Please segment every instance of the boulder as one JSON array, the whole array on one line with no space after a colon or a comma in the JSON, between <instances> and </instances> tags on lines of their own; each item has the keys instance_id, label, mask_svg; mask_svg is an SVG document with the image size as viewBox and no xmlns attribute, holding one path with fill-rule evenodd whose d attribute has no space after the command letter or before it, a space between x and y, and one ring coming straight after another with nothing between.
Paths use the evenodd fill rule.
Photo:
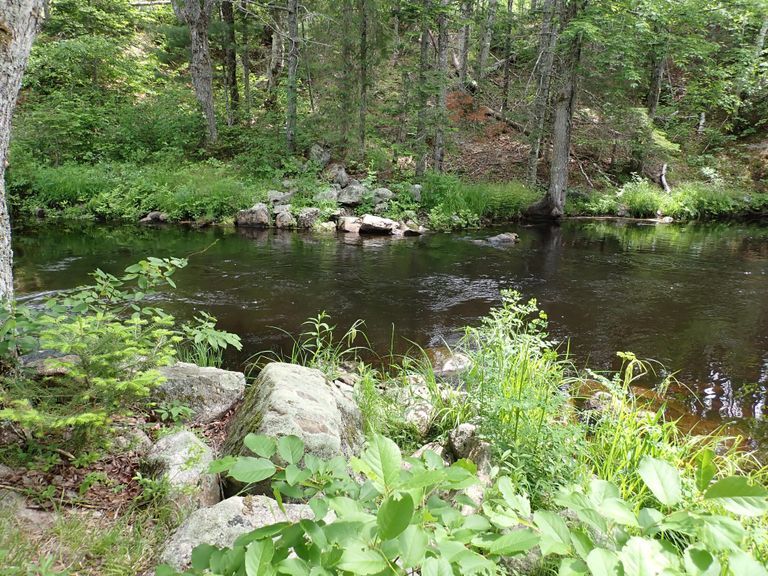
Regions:
<instances>
[{"instance_id":1,"label":"boulder","mask_svg":"<svg viewBox=\"0 0 768 576\"><path fill-rule=\"evenodd\" d=\"M393 198L394 198L395 194L390 190L386 188L381 187L373 190L372 195L374 204L386 203Z\"/></svg>"},{"instance_id":2,"label":"boulder","mask_svg":"<svg viewBox=\"0 0 768 576\"><path fill-rule=\"evenodd\" d=\"M314 226L318 219L320 215L320 209L315 207L308 207L300 209L298 216L298 224L299 228L310 229Z\"/></svg>"},{"instance_id":3,"label":"boulder","mask_svg":"<svg viewBox=\"0 0 768 576\"><path fill-rule=\"evenodd\" d=\"M166 213L158 211L152 211L139 220L140 223L162 223L167 222L168 216Z\"/></svg>"},{"instance_id":4,"label":"boulder","mask_svg":"<svg viewBox=\"0 0 768 576\"><path fill-rule=\"evenodd\" d=\"M471 359L465 354L445 349L448 351L437 350L433 352L434 358L434 371L435 375L445 379L449 379L454 378L471 367L472 363Z\"/></svg>"},{"instance_id":5,"label":"boulder","mask_svg":"<svg viewBox=\"0 0 768 576\"><path fill-rule=\"evenodd\" d=\"M37 379L41 379L51 377L63 376L67 374L72 366L80 363L80 357L76 355L66 355L60 352L52 350L43 350L23 355L19 359L22 368L31 373L32 378Z\"/></svg>"},{"instance_id":6,"label":"boulder","mask_svg":"<svg viewBox=\"0 0 768 576\"><path fill-rule=\"evenodd\" d=\"M152 442L148 435L139 427L135 425L131 426L124 426L122 425L115 428L112 440L112 444L120 453L133 452L142 457L146 455L151 448Z\"/></svg>"},{"instance_id":7,"label":"boulder","mask_svg":"<svg viewBox=\"0 0 768 576\"><path fill-rule=\"evenodd\" d=\"M213 459L211 449L190 430L183 429L158 440L151 448L146 458L146 465L154 476L167 481L171 498L182 504L186 508L210 506L220 501L220 489L217 477L207 471Z\"/></svg>"},{"instance_id":8,"label":"boulder","mask_svg":"<svg viewBox=\"0 0 768 576\"><path fill-rule=\"evenodd\" d=\"M422 192L422 186L418 184L415 184L411 186L409 191L412 198L415 202L421 202Z\"/></svg>"},{"instance_id":9,"label":"boulder","mask_svg":"<svg viewBox=\"0 0 768 576\"><path fill-rule=\"evenodd\" d=\"M192 409L192 422L199 424L209 423L219 419L231 409L242 397L245 387L245 377L243 373L224 370L212 367L200 367L194 364L180 362L160 369L165 381L152 391L154 401L164 403L177 403Z\"/></svg>"},{"instance_id":10,"label":"boulder","mask_svg":"<svg viewBox=\"0 0 768 576\"><path fill-rule=\"evenodd\" d=\"M313 162L321 168L324 168L329 162L331 158L331 154L329 150L321 145L316 143L312 145L309 151L309 160Z\"/></svg>"},{"instance_id":11,"label":"boulder","mask_svg":"<svg viewBox=\"0 0 768 576\"><path fill-rule=\"evenodd\" d=\"M291 229L297 227L297 222L295 217L290 213L292 212L286 210L276 213L275 222L276 228L281 229Z\"/></svg>"},{"instance_id":12,"label":"boulder","mask_svg":"<svg viewBox=\"0 0 768 576\"><path fill-rule=\"evenodd\" d=\"M274 206L288 204L293 197L295 193L288 191L290 192L282 192L275 190L270 190L267 194L267 198L269 203Z\"/></svg>"},{"instance_id":13,"label":"boulder","mask_svg":"<svg viewBox=\"0 0 768 576\"><path fill-rule=\"evenodd\" d=\"M235 222L236 226L266 228L270 226L271 222L270 210L266 204L262 203L259 203L248 209L239 211L236 217Z\"/></svg>"},{"instance_id":14,"label":"boulder","mask_svg":"<svg viewBox=\"0 0 768 576\"><path fill-rule=\"evenodd\" d=\"M494 246L505 245L509 245L516 244L519 240L519 236L515 233L504 233L488 238L487 242Z\"/></svg>"},{"instance_id":15,"label":"boulder","mask_svg":"<svg viewBox=\"0 0 768 576\"><path fill-rule=\"evenodd\" d=\"M373 209L374 214L382 214L387 211L388 207L388 203L387 204L386 202L375 205Z\"/></svg>"},{"instance_id":16,"label":"boulder","mask_svg":"<svg viewBox=\"0 0 768 576\"><path fill-rule=\"evenodd\" d=\"M320 223L315 223L314 230L325 233L331 233L335 232L337 228L337 224L333 222L324 222Z\"/></svg>"},{"instance_id":17,"label":"boulder","mask_svg":"<svg viewBox=\"0 0 768 576\"><path fill-rule=\"evenodd\" d=\"M479 506L482 504L485 490L492 484L492 448L490 444L481 440L476 426L469 423L462 423L449 433L449 447L454 459L467 459L473 462L477 467L477 474L479 483L466 489L465 493ZM471 514L475 510L470 506L464 506L461 511L466 514Z\"/></svg>"},{"instance_id":18,"label":"boulder","mask_svg":"<svg viewBox=\"0 0 768 576\"><path fill-rule=\"evenodd\" d=\"M328 170L328 174L332 182L338 185L341 189L349 185L350 179L343 165L337 164L332 164Z\"/></svg>"},{"instance_id":19,"label":"boulder","mask_svg":"<svg viewBox=\"0 0 768 576\"><path fill-rule=\"evenodd\" d=\"M318 370L286 363L270 363L262 371L251 387L247 390L244 401L233 417L222 450L224 454L249 454L242 441L248 433L263 434L276 437L296 435L304 441L307 453L327 460L340 455L349 457L358 452L363 442L362 419L360 411L355 401L342 392Z\"/></svg>"},{"instance_id":20,"label":"boulder","mask_svg":"<svg viewBox=\"0 0 768 576\"><path fill-rule=\"evenodd\" d=\"M474 424L468 423L462 423L449 433L449 446L453 455L456 459L467 458L472 451L479 442L479 438L477 432L477 428Z\"/></svg>"},{"instance_id":21,"label":"boulder","mask_svg":"<svg viewBox=\"0 0 768 576\"><path fill-rule=\"evenodd\" d=\"M308 505L287 503L283 504L285 512L281 510L276 500L264 496L233 496L213 506L195 511L180 525L167 542L159 560L178 570L183 570L189 567L193 549L203 543L219 547L231 547L239 536L259 528L283 521L297 522L301 520L314 518L314 514Z\"/></svg>"},{"instance_id":22,"label":"boulder","mask_svg":"<svg viewBox=\"0 0 768 576\"><path fill-rule=\"evenodd\" d=\"M413 222L403 222L399 223L398 228L396 232L404 236L413 237L422 235L426 230L425 228Z\"/></svg>"},{"instance_id":23,"label":"boulder","mask_svg":"<svg viewBox=\"0 0 768 576\"><path fill-rule=\"evenodd\" d=\"M363 202L366 192L365 187L359 184L350 184L341 190L338 197L338 202L343 205L348 206L355 206L359 205Z\"/></svg>"},{"instance_id":24,"label":"boulder","mask_svg":"<svg viewBox=\"0 0 768 576\"><path fill-rule=\"evenodd\" d=\"M337 224L337 229L342 232L349 233L359 233L362 221L360 218L353 216L343 216L338 219Z\"/></svg>"},{"instance_id":25,"label":"boulder","mask_svg":"<svg viewBox=\"0 0 768 576\"><path fill-rule=\"evenodd\" d=\"M412 458L421 458L427 450L434 452L439 456L440 456L446 466L450 466L454 461L454 460L451 454L441 442L434 441L422 446L412 454Z\"/></svg>"},{"instance_id":26,"label":"boulder","mask_svg":"<svg viewBox=\"0 0 768 576\"><path fill-rule=\"evenodd\" d=\"M339 195L341 189L338 184L333 184L332 186L324 190L318 191L313 197L314 202L337 202Z\"/></svg>"},{"instance_id":27,"label":"boulder","mask_svg":"<svg viewBox=\"0 0 768 576\"><path fill-rule=\"evenodd\" d=\"M273 207L273 210L276 215L283 212L291 212L292 206L291 204L278 204Z\"/></svg>"},{"instance_id":28,"label":"boulder","mask_svg":"<svg viewBox=\"0 0 768 576\"><path fill-rule=\"evenodd\" d=\"M392 234L398 227L398 223L395 221L390 219L369 215L364 215L362 218L359 233L362 234L381 234L385 235Z\"/></svg>"}]
</instances>

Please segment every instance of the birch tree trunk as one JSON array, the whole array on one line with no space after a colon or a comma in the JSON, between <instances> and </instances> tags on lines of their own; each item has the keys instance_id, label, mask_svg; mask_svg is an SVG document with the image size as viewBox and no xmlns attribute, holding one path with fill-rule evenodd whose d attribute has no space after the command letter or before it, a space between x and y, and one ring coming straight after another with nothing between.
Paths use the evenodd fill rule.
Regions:
<instances>
[{"instance_id":1,"label":"birch tree trunk","mask_svg":"<svg viewBox=\"0 0 768 576\"><path fill-rule=\"evenodd\" d=\"M288 67L287 103L286 116L286 141L288 152L295 152L295 140L297 117L297 76L299 44L298 19L298 11L299 7L298 0L288 0L287 6L289 42Z\"/></svg>"},{"instance_id":2,"label":"birch tree trunk","mask_svg":"<svg viewBox=\"0 0 768 576\"><path fill-rule=\"evenodd\" d=\"M438 74L437 115L433 154L433 169L442 173L444 165L445 143L445 124L447 120L447 98L448 68L448 21L447 8L451 0L441 0L441 9L437 20L438 30Z\"/></svg>"},{"instance_id":3,"label":"birch tree trunk","mask_svg":"<svg viewBox=\"0 0 768 576\"><path fill-rule=\"evenodd\" d=\"M539 159L548 107L555 51L558 35L555 20L555 16L558 0L544 0L542 8L542 21L539 40L538 60L535 68L536 78L536 92L533 107L531 136L527 175L528 185L535 185L537 181Z\"/></svg>"},{"instance_id":4,"label":"birch tree trunk","mask_svg":"<svg viewBox=\"0 0 768 576\"><path fill-rule=\"evenodd\" d=\"M12 116L21 84L23 73L26 67L31 47L44 13L43 0L3 0L4 6L0 14L0 301L10 301L13 297L13 288L11 230L10 219L6 200L4 179L10 135Z\"/></svg>"},{"instance_id":5,"label":"birch tree trunk","mask_svg":"<svg viewBox=\"0 0 768 576\"><path fill-rule=\"evenodd\" d=\"M243 70L243 81L245 108L246 114L250 115L252 103L250 80L250 37L249 24L247 14L242 14L243 23L242 34L242 45L241 58Z\"/></svg>"},{"instance_id":6,"label":"birch tree trunk","mask_svg":"<svg viewBox=\"0 0 768 576\"><path fill-rule=\"evenodd\" d=\"M236 44L234 13L232 0L221 0L221 16L225 27L224 42L225 80L229 97L229 105L228 124L231 126L234 122L234 116L239 106L239 95L237 83Z\"/></svg>"},{"instance_id":7,"label":"birch tree trunk","mask_svg":"<svg viewBox=\"0 0 768 576\"><path fill-rule=\"evenodd\" d=\"M755 47L754 55L755 65L758 66L763 52L765 48L766 40L767 35L768 37L768 15L766 15L763 21L756 40Z\"/></svg>"},{"instance_id":8,"label":"birch tree trunk","mask_svg":"<svg viewBox=\"0 0 768 576\"><path fill-rule=\"evenodd\" d=\"M190 31L191 47L190 70L195 93L206 120L207 130L207 139L210 144L215 142L217 138L217 130L213 97L213 74L209 48L208 31L214 0L171 0L172 6L177 18L182 22L188 25Z\"/></svg>"},{"instance_id":9,"label":"birch tree trunk","mask_svg":"<svg viewBox=\"0 0 768 576\"><path fill-rule=\"evenodd\" d=\"M423 6L422 23L420 45L420 54L418 76L418 84L417 88L419 97L419 106L417 114L417 148L419 151L419 157L417 161L415 171L417 176L422 176L426 170L426 163L427 159L426 134L427 104L428 106L427 73L429 54L429 28L431 5L431 0L423 0Z\"/></svg>"},{"instance_id":10,"label":"birch tree trunk","mask_svg":"<svg viewBox=\"0 0 768 576\"><path fill-rule=\"evenodd\" d=\"M476 79L479 83L485 77L485 73L487 62L489 56L494 24L497 8L498 0L488 0L487 14L483 29L480 48L480 52L478 57L476 73Z\"/></svg>"},{"instance_id":11,"label":"birch tree trunk","mask_svg":"<svg viewBox=\"0 0 768 576\"><path fill-rule=\"evenodd\" d=\"M358 136L359 150L361 159L365 159L366 145L366 128L367 106L368 74L368 10L366 0L358 0L358 8L360 19L359 71L359 131Z\"/></svg>"},{"instance_id":12,"label":"birch tree trunk","mask_svg":"<svg viewBox=\"0 0 768 576\"><path fill-rule=\"evenodd\" d=\"M461 85L465 87L467 83L468 67L468 59L471 36L471 22L473 10L473 0L465 0L462 4L461 13L463 21L460 40L460 57L459 76Z\"/></svg>"}]
</instances>

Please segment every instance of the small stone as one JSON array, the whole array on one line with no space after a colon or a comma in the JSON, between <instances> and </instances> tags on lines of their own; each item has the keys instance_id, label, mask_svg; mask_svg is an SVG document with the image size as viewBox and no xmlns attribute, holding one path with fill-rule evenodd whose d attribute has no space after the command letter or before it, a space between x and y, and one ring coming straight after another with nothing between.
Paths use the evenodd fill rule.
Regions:
<instances>
[{"instance_id":1,"label":"small stone","mask_svg":"<svg viewBox=\"0 0 768 576\"><path fill-rule=\"evenodd\" d=\"M291 204L278 204L273 207L273 210L276 215L283 212L291 212L292 206Z\"/></svg>"},{"instance_id":2,"label":"small stone","mask_svg":"<svg viewBox=\"0 0 768 576\"><path fill-rule=\"evenodd\" d=\"M323 222L321 223L316 223L314 228L317 232L328 233L332 233L336 231L337 225L333 222Z\"/></svg>"},{"instance_id":3,"label":"small stone","mask_svg":"<svg viewBox=\"0 0 768 576\"><path fill-rule=\"evenodd\" d=\"M339 184L334 184L330 187L325 189L318 192L312 197L315 202L337 202L339 197L340 189Z\"/></svg>"},{"instance_id":4,"label":"small stone","mask_svg":"<svg viewBox=\"0 0 768 576\"><path fill-rule=\"evenodd\" d=\"M464 458L468 458L475 446L479 443L479 439L477 435L477 428L474 424L468 423L462 423L449 433L449 445L455 458L459 459Z\"/></svg>"},{"instance_id":5,"label":"small stone","mask_svg":"<svg viewBox=\"0 0 768 576\"><path fill-rule=\"evenodd\" d=\"M330 178L333 183L337 184L340 188L344 188L349 185L350 179L343 165L338 164L334 164L329 167L328 172Z\"/></svg>"},{"instance_id":6,"label":"small stone","mask_svg":"<svg viewBox=\"0 0 768 576\"><path fill-rule=\"evenodd\" d=\"M519 236L515 233L504 233L488 238L487 242L494 246L502 245L507 245L514 244L519 242Z\"/></svg>"},{"instance_id":7,"label":"small stone","mask_svg":"<svg viewBox=\"0 0 768 576\"><path fill-rule=\"evenodd\" d=\"M112 441L113 445L122 453L129 452L133 452L143 457L151 448L152 442L148 435L139 427L122 427L116 427L114 433L115 435Z\"/></svg>"},{"instance_id":8,"label":"small stone","mask_svg":"<svg viewBox=\"0 0 768 576\"><path fill-rule=\"evenodd\" d=\"M139 220L140 223L165 223L168 219L168 214L158 211L152 211Z\"/></svg>"},{"instance_id":9,"label":"small stone","mask_svg":"<svg viewBox=\"0 0 768 576\"><path fill-rule=\"evenodd\" d=\"M398 228L398 223L393 220L370 215L364 215L361 221L361 225L359 231L362 234L379 234L388 235L393 233Z\"/></svg>"},{"instance_id":10,"label":"small stone","mask_svg":"<svg viewBox=\"0 0 768 576\"><path fill-rule=\"evenodd\" d=\"M422 186L418 184L415 184L411 186L409 191L412 198L415 202L420 202L422 194Z\"/></svg>"},{"instance_id":11,"label":"small stone","mask_svg":"<svg viewBox=\"0 0 768 576\"><path fill-rule=\"evenodd\" d=\"M337 225L337 229L342 232L349 233L359 233L362 221L360 218L352 216L343 216L338 219Z\"/></svg>"},{"instance_id":12,"label":"small stone","mask_svg":"<svg viewBox=\"0 0 768 576\"><path fill-rule=\"evenodd\" d=\"M288 204L293 197L294 196L294 192L282 192L274 190L269 190L267 196L268 202L274 206Z\"/></svg>"},{"instance_id":13,"label":"small stone","mask_svg":"<svg viewBox=\"0 0 768 576\"><path fill-rule=\"evenodd\" d=\"M309 151L309 160L313 162L321 168L324 168L329 162L331 158L331 154L330 151L317 143L312 145Z\"/></svg>"},{"instance_id":14,"label":"small stone","mask_svg":"<svg viewBox=\"0 0 768 576\"><path fill-rule=\"evenodd\" d=\"M372 195L373 200L374 204L386 203L393 198L394 198L395 194L390 190L386 188L381 187L373 190Z\"/></svg>"},{"instance_id":15,"label":"small stone","mask_svg":"<svg viewBox=\"0 0 768 576\"><path fill-rule=\"evenodd\" d=\"M343 205L348 206L355 206L360 205L363 201L367 190L360 184L350 184L341 190L338 197L338 202Z\"/></svg>"},{"instance_id":16,"label":"small stone","mask_svg":"<svg viewBox=\"0 0 768 576\"><path fill-rule=\"evenodd\" d=\"M307 207L300 210L298 216L298 224L299 228L308 229L312 229L320 215L320 209L315 207Z\"/></svg>"}]
</instances>

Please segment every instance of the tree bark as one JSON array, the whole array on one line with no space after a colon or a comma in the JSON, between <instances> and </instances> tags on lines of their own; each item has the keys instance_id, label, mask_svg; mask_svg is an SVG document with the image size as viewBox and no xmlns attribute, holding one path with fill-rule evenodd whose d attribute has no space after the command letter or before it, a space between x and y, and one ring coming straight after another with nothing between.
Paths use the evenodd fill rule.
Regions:
<instances>
[{"instance_id":1,"label":"tree bark","mask_svg":"<svg viewBox=\"0 0 768 576\"><path fill-rule=\"evenodd\" d=\"M512 32L514 0L508 0L505 26L504 55L503 85L502 90L502 99L500 111L502 115L506 114L508 106L508 96L511 79L511 56Z\"/></svg>"},{"instance_id":2,"label":"tree bark","mask_svg":"<svg viewBox=\"0 0 768 576\"><path fill-rule=\"evenodd\" d=\"M242 41L241 58L243 70L243 81L245 108L247 114L249 115L251 110L252 102L250 79L250 35L249 24L247 14L242 14Z\"/></svg>"},{"instance_id":3,"label":"tree bark","mask_svg":"<svg viewBox=\"0 0 768 576\"><path fill-rule=\"evenodd\" d=\"M366 146L366 128L367 106L368 76L368 10L366 0L358 0L358 8L360 20L359 70L359 127L358 138L359 150L361 159L365 160Z\"/></svg>"},{"instance_id":4,"label":"tree bark","mask_svg":"<svg viewBox=\"0 0 768 576\"><path fill-rule=\"evenodd\" d=\"M478 83L482 81L485 76L486 70L486 66L490 51L490 47L492 39L493 30L497 8L498 0L488 0L487 14L483 29L479 55L477 63L476 76Z\"/></svg>"},{"instance_id":5,"label":"tree bark","mask_svg":"<svg viewBox=\"0 0 768 576\"><path fill-rule=\"evenodd\" d=\"M236 40L234 14L232 0L221 0L221 16L225 27L224 44L225 82L228 91L229 99L229 105L228 124L231 126L234 122L234 116L239 106L239 95L237 81Z\"/></svg>"},{"instance_id":6,"label":"tree bark","mask_svg":"<svg viewBox=\"0 0 768 576\"><path fill-rule=\"evenodd\" d=\"M461 11L463 23L461 32L460 45L459 70L459 78L462 86L466 86L467 82L468 68L468 59L471 36L471 23L473 8L473 0L463 0Z\"/></svg>"},{"instance_id":7,"label":"tree bark","mask_svg":"<svg viewBox=\"0 0 768 576\"><path fill-rule=\"evenodd\" d=\"M341 34L341 61L339 65L341 69L341 73L337 76L339 83L338 87L340 108L341 147L345 158L349 151L350 143L351 120L354 114L353 105L353 96L352 87L355 81L353 76L354 70L352 64L354 57L354 48L351 34ZM342 14L351 14L353 9L351 0L342 0Z\"/></svg>"},{"instance_id":8,"label":"tree bark","mask_svg":"<svg viewBox=\"0 0 768 576\"><path fill-rule=\"evenodd\" d=\"M536 93L534 101L532 118L533 122L531 133L527 178L529 185L535 185L537 181L539 159L549 100L551 80L553 70L554 54L558 36L555 20L555 16L558 0L545 0L542 9L542 21L539 40L538 60L535 68L536 76Z\"/></svg>"},{"instance_id":9,"label":"tree bark","mask_svg":"<svg viewBox=\"0 0 768 576\"><path fill-rule=\"evenodd\" d=\"M296 151L296 144L295 140L297 117L297 76L299 44L298 21L298 0L288 0L287 6L289 41L288 68L287 103L286 116L286 142L288 151L292 153Z\"/></svg>"},{"instance_id":10,"label":"tree bark","mask_svg":"<svg viewBox=\"0 0 768 576\"><path fill-rule=\"evenodd\" d=\"M209 144L215 143L217 136L217 130L213 97L213 74L209 48L208 31L214 0L172 0L172 6L177 18L189 26L191 43L190 71L196 96L201 107L206 120L207 132L207 139Z\"/></svg>"},{"instance_id":11,"label":"tree bark","mask_svg":"<svg viewBox=\"0 0 768 576\"><path fill-rule=\"evenodd\" d=\"M548 194L549 208L549 215L554 218L560 218L564 213L568 181L568 174L573 115L577 92L578 70L581 61L582 37L579 33L571 42L567 52L563 57L560 68L561 84L555 99L552 146L552 154L550 166L550 178ZM585 0L571 0L568 4L564 21L570 21L576 17L585 4Z\"/></svg>"},{"instance_id":12,"label":"tree bark","mask_svg":"<svg viewBox=\"0 0 768 576\"><path fill-rule=\"evenodd\" d=\"M284 63L284 53L282 37L279 30L281 25L281 13L277 8L272 11L271 25L264 27L265 38L263 43L269 47L269 53L267 59L268 64L266 69L267 83L267 94L265 100L265 107L270 110L274 110L277 103L277 92Z\"/></svg>"},{"instance_id":13,"label":"tree bark","mask_svg":"<svg viewBox=\"0 0 768 576\"><path fill-rule=\"evenodd\" d=\"M427 72L429 56L429 26L431 6L431 0L423 0L423 8L420 47L420 54L418 76L418 84L419 106L417 114L417 141L419 153L419 157L415 167L416 176L422 176L426 170L426 162L427 158L426 149L426 123L428 99L428 93L426 85L427 81Z\"/></svg>"},{"instance_id":14,"label":"tree bark","mask_svg":"<svg viewBox=\"0 0 768 576\"><path fill-rule=\"evenodd\" d=\"M438 18L438 66L439 82L437 98L437 111L438 115L436 124L433 154L433 168L438 172L442 172L444 167L445 143L445 125L447 117L448 49L448 21L447 8L451 0L441 0L441 8Z\"/></svg>"},{"instance_id":15,"label":"tree bark","mask_svg":"<svg viewBox=\"0 0 768 576\"><path fill-rule=\"evenodd\" d=\"M44 14L44 5L42 0L4 0L4 6L0 16L0 302L10 302L13 297L13 275L12 271L13 255L11 241L11 226L6 197L4 178L13 112L21 85L22 77L27 64L32 43L38 30Z\"/></svg>"},{"instance_id":16,"label":"tree bark","mask_svg":"<svg viewBox=\"0 0 768 576\"><path fill-rule=\"evenodd\" d=\"M664 53L659 55L655 55L652 61L649 89L646 100L646 105L649 117L653 120L655 117L659 103L663 79L666 67L667 58Z\"/></svg>"},{"instance_id":17,"label":"tree bark","mask_svg":"<svg viewBox=\"0 0 768 576\"><path fill-rule=\"evenodd\" d=\"M756 40L755 47L754 55L755 65L758 66L763 52L765 48L766 40L767 35L768 37L768 16L766 16L763 21Z\"/></svg>"}]
</instances>

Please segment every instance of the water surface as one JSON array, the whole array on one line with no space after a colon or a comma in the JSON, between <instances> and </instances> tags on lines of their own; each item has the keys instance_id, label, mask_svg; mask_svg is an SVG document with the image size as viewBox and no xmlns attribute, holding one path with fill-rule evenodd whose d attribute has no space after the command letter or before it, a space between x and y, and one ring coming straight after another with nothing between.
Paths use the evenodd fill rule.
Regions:
<instances>
[{"instance_id":1,"label":"water surface","mask_svg":"<svg viewBox=\"0 0 768 576\"><path fill-rule=\"evenodd\" d=\"M297 334L304 320L324 309L343 327L362 317L371 344L382 353L394 346L402 352L411 340L426 348L455 340L461 327L477 322L499 299L499 291L510 287L538 300L550 317L551 333L560 340L568 339L574 362L598 369L617 368L616 350L625 350L662 362L691 392L680 392L690 411L710 420L743 420L755 436L763 435L768 383L768 228L748 225L662 225L597 221L570 221L560 226L527 227L513 226L498 230L454 235L432 235L409 239L365 238L219 228L196 230L179 227L113 227L52 222L17 230L14 241L18 295L34 300L53 291L84 284L95 267L115 274L145 256L184 256L197 253L177 276L178 290L168 295L167 308L184 319L203 309L218 317L223 328L242 335L246 354L229 362L235 364L257 351L286 347L288 340L274 326ZM475 241L508 229L521 235L521 244L505 249L494 248Z\"/></svg>"}]
</instances>

